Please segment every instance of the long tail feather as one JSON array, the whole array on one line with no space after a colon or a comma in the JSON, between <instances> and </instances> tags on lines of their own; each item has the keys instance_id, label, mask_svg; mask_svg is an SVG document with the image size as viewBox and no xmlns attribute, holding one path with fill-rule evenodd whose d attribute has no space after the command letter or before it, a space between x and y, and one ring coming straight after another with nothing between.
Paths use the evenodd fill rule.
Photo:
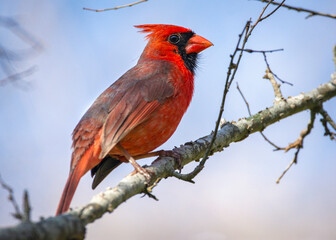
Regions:
<instances>
[{"instance_id":1,"label":"long tail feather","mask_svg":"<svg viewBox=\"0 0 336 240\"><path fill-rule=\"evenodd\" d=\"M74 171L70 172L70 173L63 191L56 213L56 215L59 215L65 212L69 209L70 204L75 192L78 185L80 179L83 174L80 170L79 168L75 168Z\"/></svg>"},{"instance_id":2,"label":"long tail feather","mask_svg":"<svg viewBox=\"0 0 336 240\"><path fill-rule=\"evenodd\" d=\"M87 149L86 149L84 154L77 158L77 152L74 150L72 157L71 170L65 186L56 212L56 215L62 214L68 210L71 202L81 177L91 169L98 165L101 160L98 158L101 149L100 144L96 144L95 142ZM99 134L95 137L95 141L100 140ZM77 150L81 150L78 147Z\"/></svg>"}]
</instances>

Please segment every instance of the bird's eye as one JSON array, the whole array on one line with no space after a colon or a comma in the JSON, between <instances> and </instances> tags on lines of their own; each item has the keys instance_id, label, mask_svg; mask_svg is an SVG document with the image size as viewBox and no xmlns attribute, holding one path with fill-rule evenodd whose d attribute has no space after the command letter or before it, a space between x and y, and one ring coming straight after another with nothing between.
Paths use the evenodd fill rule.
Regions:
<instances>
[{"instance_id":1,"label":"bird's eye","mask_svg":"<svg viewBox=\"0 0 336 240\"><path fill-rule=\"evenodd\" d=\"M175 44L176 44L180 41L181 37L179 34L173 34L171 35L170 35L168 39L170 43Z\"/></svg>"}]
</instances>

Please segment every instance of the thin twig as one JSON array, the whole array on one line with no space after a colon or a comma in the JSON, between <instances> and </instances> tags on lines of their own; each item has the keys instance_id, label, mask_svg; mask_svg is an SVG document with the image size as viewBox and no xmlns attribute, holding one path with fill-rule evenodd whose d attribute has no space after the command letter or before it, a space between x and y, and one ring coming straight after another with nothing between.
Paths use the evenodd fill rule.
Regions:
<instances>
[{"instance_id":1,"label":"thin twig","mask_svg":"<svg viewBox=\"0 0 336 240\"><path fill-rule=\"evenodd\" d=\"M293 164L297 162L297 158L301 148L298 148L294 155L294 158L293 159L288 166L283 172L277 180L276 183L279 184L280 182L280 181L287 172L292 166Z\"/></svg>"},{"instance_id":2,"label":"thin twig","mask_svg":"<svg viewBox=\"0 0 336 240\"><path fill-rule=\"evenodd\" d=\"M327 122L325 119L326 118L324 118L320 119L320 120L325 130L324 136L329 136L331 140L336 140L336 133L331 132L328 127Z\"/></svg>"},{"instance_id":3,"label":"thin twig","mask_svg":"<svg viewBox=\"0 0 336 240\"><path fill-rule=\"evenodd\" d=\"M44 47L43 46L39 41L34 38L31 34L22 27L21 26L17 21L12 18L6 17L1 17L0 15L0 25L8 29L17 37L24 42L38 53L42 51Z\"/></svg>"},{"instance_id":4,"label":"thin twig","mask_svg":"<svg viewBox=\"0 0 336 240\"><path fill-rule=\"evenodd\" d=\"M335 71L336 69L336 44L333 48L333 60L335 67Z\"/></svg>"},{"instance_id":5,"label":"thin twig","mask_svg":"<svg viewBox=\"0 0 336 240\"><path fill-rule=\"evenodd\" d=\"M31 207L29 202L29 198L28 191L26 190L24 190L23 207L23 217L22 221L29 222L31 219Z\"/></svg>"},{"instance_id":6,"label":"thin twig","mask_svg":"<svg viewBox=\"0 0 336 240\"><path fill-rule=\"evenodd\" d=\"M281 49L265 50L261 50L245 49L237 49L240 51L244 51L250 53L271 53L285 50L282 48Z\"/></svg>"},{"instance_id":7,"label":"thin twig","mask_svg":"<svg viewBox=\"0 0 336 240\"><path fill-rule=\"evenodd\" d=\"M9 197L8 195L8 199L12 204L14 208L15 212L13 213L12 214L14 218L21 220L23 219L23 215L20 210L19 205L18 205L14 196L14 192L12 188L7 184L4 181L0 174L0 184L4 189L8 191Z\"/></svg>"},{"instance_id":8,"label":"thin twig","mask_svg":"<svg viewBox=\"0 0 336 240\"><path fill-rule=\"evenodd\" d=\"M320 120L325 130L324 136L329 136L331 140L336 140L336 133L330 131L328 127L328 122L335 131L336 129L336 124L331 118L328 113L324 110L322 106L321 107L319 113L321 114L323 118Z\"/></svg>"},{"instance_id":9,"label":"thin twig","mask_svg":"<svg viewBox=\"0 0 336 240\"><path fill-rule=\"evenodd\" d=\"M268 62L267 58L266 53L271 53L285 50L282 47L281 49L267 50L261 50L245 49L239 49L240 51L244 51L250 53L262 53L264 57L264 62L265 60L266 65L269 70L274 76L274 77L278 79L281 83L286 84L293 86L293 84L289 82L283 80L279 77L271 70L270 65Z\"/></svg>"},{"instance_id":10,"label":"thin twig","mask_svg":"<svg viewBox=\"0 0 336 240\"><path fill-rule=\"evenodd\" d=\"M205 167L203 166L198 165L195 169L195 170L191 172L186 174L182 174L176 171L173 172L172 176L173 176L181 180L195 184L194 183L193 178L195 178L198 173Z\"/></svg>"},{"instance_id":11,"label":"thin twig","mask_svg":"<svg viewBox=\"0 0 336 240\"><path fill-rule=\"evenodd\" d=\"M303 142L305 137L310 134L311 131L314 126L317 110L315 109L311 109L310 112L310 120L308 124L306 129L302 130L298 139L294 142L290 144L289 145L289 146L284 149L286 153L288 150L295 148L297 149L294 155L294 157L290 164L289 165L284 171L281 175L277 180L276 182L277 184L281 182L280 181L286 173L291 167L295 162L295 164L297 163L298 155L300 151L303 147Z\"/></svg>"},{"instance_id":12,"label":"thin twig","mask_svg":"<svg viewBox=\"0 0 336 240\"><path fill-rule=\"evenodd\" d=\"M17 81L27 77L33 74L37 69L36 65L26 70L21 72L12 74L13 75L8 76L5 78L0 80L0 86L3 86L9 83L17 84ZM26 86L22 86L25 87L29 86L29 83L25 81ZM22 82L19 83L22 85Z\"/></svg>"},{"instance_id":13,"label":"thin twig","mask_svg":"<svg viewBox=\"0 0 336 240\"><path fill-rule=\"evenodd\" d=\"M264 57L264 62L265 60L266 65L269 70L274 76L274 77L278 79L281 83L286 84L293 86L293 84L289 82L285 81L280 78L271 70L270 65L268 62L267 58L266 53L271 53L285 50L282 47L281 49L267 50L261 50L245 49L239 49L240 51L244 51L250 53L262 53Z\"/></svg>"},{"instance_id":14,"label":"thin twig","mask_svg":"<svg viewBox=\"0 0 336 240\"><path fill-rule=\"evenodd\" d=\"M249 104L241 90L237 81L236 86L236 87L244 101L248 111L250 117L252 115L250 109Z\"/></svg>"},{"instance_id":15,"label":"thin twig","mask_svg":"<svg viewBox=\"0 0 336 240\"><path fill-rule=\"evenodd\" d=\"M294 142L288 145L285 149L284 148L285 152L287 152L292 149L294 148L298 149L299 148L303 148L303 142L305 137L310 133L312 128L313 128L315 119L316 117L316 112L315 110L311 110L311 115L310 122L308 124L306 129L302 130L298 139Z\"/></svg>"},{"instance_id":16,"label":"thin twig","mask_svg":"<svg viewBox=\"0 0 336 240\"><path fill-rule=\"evenodd\" d=\"M200 162L192 172L186 175L182 174L176 175L177 178L184 180L188 179L188 176L192 177L192 178L196 176L203 168L207 160L212 153L211 150L217 135L223 112L224 112L224 108L227 94L236 74L240 62L244 52L245 46L248 40L257 24L264 20L273 14L279 7L278 7L269 14L263 18L263 16L270 3L268 3L263 9L256 22L251 26L251 19L245 25L242 32L239 36L237 44L233 54L230 56L231 60L228 69L223 95L219 112L212 138L205 154ZM240 52L238 58L236 62L234 62L235 57L238 52ZM242 41L241 48L240 46L241 40ZM286 1L283 0L282 3Z\"/></svg>"},{"instance_id":17,"label":"thin twig","mask_svg":"<svg viewBox=\"0 0 336 240\"><path fill-rule=\"evenodd\" d=\"M249 104L241 90L237 81L237 89L239 92L244 101L248 111L250 117L251 116L252 116L250 109ZM266 141L271 145L276 148L273 150L275 151L280 150L283 148L279 147L271 141L264 135L262 131L260 133L265 140Z\"/></svg>"},{"instance_id":18,"label":"thin twig","mask_svg":"<svg viewBox=\"0 0 336 240\"><path fill-rule=\"evenodd\" d=\"M11 18L5 17L0 17L0 26L5 28L9 31L18 39L30 47L19 51L9 51L5 46L0 45L0 68L6 77L0 80L0 86L3 86L9 83L12 83L16 86L22 89L26 89L31 85L23 79L34 73L37 68L33 66L21 72L17 72L13 65L14 62L26 60L28 58L43 50L43 46L28 32L15 20Z\"/></svg>"},{"instance_id":19,"label":"thin twig","mask_svg":"<svg viewBox=\"0 0 336 240\"><path fill-rule=\"evenodd\" d=\"M267 15L261 18L260 18L259 22L263 21L264 20L276 12L283 4L286 0L284 0L277 6L279 7L277 7L271 12ZM270 1L269 2L269 3L273 3L275 1L272 0Z\"/></svg>"},{"instance_id":20,"label":"thin twig","mask_svg":"<svg viewBox=\"0 0 336 240\"><path fill-rule=\"evenodd\" d=\"M294 10L300 12L305 12L310 14L306 17L306 19L313 16L320 16L327 17L331 18L336 19L336 15L323 13L312 10L307 9L298 7L291 6L283 4L282 5L283 7L288 9L290 10ZM272 1L266 0L256 0L258 1L268 3L270 3L274 5L280 5L280 3Z\"/></svg>"},{"instance_id":21,"label":"thin twig","mask_svg":"<svg viewBox=\"0 0 336 240\"><path fill-rule=\"evenodd\" d=\"M329 115L322 107L319 112L328 123L332 126L335 131L336 129L336 124Z\"/></svg>"},{"instance_id":22,"label":"thin twig","mask_svg":"<svg viewBox=\"0 0 336 240\"><path fill-rule=\"evenodd\" d=\"M275 101L280 101L284 98L281 92L280 87L280 86L276 81L273 74L271 72L269 68L267 68L266 71L266 73L263 78L266 79L268 79L271 83L274 91L275 97Z\"/></svg>"},{"instance_id":23,"label":"thin twig","mask_svg":"<svg viewBox=\"0 0 336 240\"><path fill-rule=\"evenodd\" d=\"M140 0L140 1L124 5L111 8L103 9L97 9L85 8L84 6L83 10L85 10L97 12L108 11L112 10L116 10L127 7L131 7L138 4L148 1L149 0Z\"/></svg>"},{"instance_id":24,"label":"thin twig","mask_svg":"<svg viewBox=\"0 0 336 240\"><path fill-rule=\"evenodd\" d=\"M285 84L289 84L287 85L293 86L293 84L287 81L282 80L280 77L279 77L271 70L270 65L268 62L267 57L265 52L263 52L264 60L268 69L269 69L269 72L273 74L272 75L282 83Z\"/></svg>"}]
</instances>

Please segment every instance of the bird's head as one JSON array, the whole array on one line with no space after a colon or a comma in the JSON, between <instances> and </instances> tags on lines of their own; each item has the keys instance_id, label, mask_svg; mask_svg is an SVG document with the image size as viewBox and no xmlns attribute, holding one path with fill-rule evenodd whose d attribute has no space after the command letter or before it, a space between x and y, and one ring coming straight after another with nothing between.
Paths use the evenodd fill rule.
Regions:
<instances>
[{"instance_id":1,"label":"bird's head","mask_svg":"<svg viewBox=\"0 0 336 240\"><path fill-rule=\"evenodd\" d=\"M174 62L182 60L187 69L193 72L196 65L197 55L199 53L205 49L213 45L210 41L200 36L195 34L192 30L178 26L161 24L148 24L144 25L136 25L135 27L143 29L140 31L144 33L150 33L147 35L148 43L142 55L142 58L147 58L145 57L153 58L169 60Z\"/></svg>"}]
</instances>

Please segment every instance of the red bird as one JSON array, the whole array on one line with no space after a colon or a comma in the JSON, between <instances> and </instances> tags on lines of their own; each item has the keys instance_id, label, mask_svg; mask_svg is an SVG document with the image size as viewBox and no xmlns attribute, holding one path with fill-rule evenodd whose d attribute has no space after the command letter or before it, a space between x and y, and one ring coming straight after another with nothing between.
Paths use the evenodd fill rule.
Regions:
<instances>
[{"instance_id":1,"label":"red bird","mask_svg":"<svg viewBox=\"0 0 336 240\"><path fill-rule=\"evenodd\" d=\"M194 74L198 53L211 46L211 42L187 29L179 26L158 24L149 24L134 26L143 30L141 32L148 33L148 43L136 65L128 71L98 97L79 122L73 132L73 149L70 172L56 213L58 215L67 211L81 177L90 170L94 178L92 186L93 189L115 168L123 162L130 162L134 167L136 171L142 173L146 178L150 178L149 173L135 162L135 159L158 155L163 151L151 152L169 139L176 129L182 117L186 111L192 98L194 87Z\"/></svg>"}]
</instances>

